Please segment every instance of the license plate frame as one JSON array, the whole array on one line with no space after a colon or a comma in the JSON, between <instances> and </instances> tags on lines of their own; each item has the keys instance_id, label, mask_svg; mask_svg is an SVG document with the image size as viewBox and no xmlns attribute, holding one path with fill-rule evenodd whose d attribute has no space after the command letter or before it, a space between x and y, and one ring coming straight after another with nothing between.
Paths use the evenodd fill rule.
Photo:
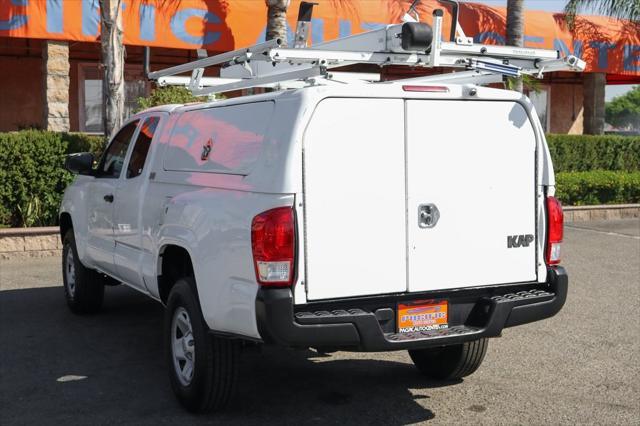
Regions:
<instances>
[{"instance_id":1,"label":"license plate frame","mask_svg":"<svg viewBox=\"0 0 640 426\"><path fill-rule=\"evenodd\" d=\"M396 318L397 329L398 333L405 333L436 330L448 328L449 310L449 304L447 299L431 299L429 300L420 300L397 303Z\"/></svg>"}]
</instances>

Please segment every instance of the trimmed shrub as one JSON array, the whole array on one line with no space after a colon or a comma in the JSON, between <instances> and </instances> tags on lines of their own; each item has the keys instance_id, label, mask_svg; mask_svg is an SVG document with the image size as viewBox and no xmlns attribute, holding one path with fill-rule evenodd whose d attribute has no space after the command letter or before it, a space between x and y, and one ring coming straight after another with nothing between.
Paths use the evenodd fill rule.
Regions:
<instances>
[{"instance_id":1,"label":"trimmed shrub","mask_svg":"<svg viewBox=\"0 0 640 426\"><path fill-rule=\"evenodd\" d=\"M71 175L61 167L68 147L59 134L35 130L28 130L19 132L0 134L0 202L0 222L12 226L43 226L54 223L62 192L71 179Z\"/></svg>"},{"instance_id":2,"label":"trimmed shrub","mask_svg":"<svg viewBox=\"0 0 640 426\"><path fill-rule=\"evenodd\" d=\"M172 104L184 104L196 102L204 102L208 100L208 97L195 97L186 87L174 86L155 87L148 97L141 97L137 99L138 105L137 112L156 106Z\"/></svg>"},{"instance_id":3,"label":"trimmed shrub","mask_svg":"<svg viewBox=\"0 0 640 426\"><path fill-rule=\"evenodd\" d=\"M90 135L82 133L62 133L61 137L63 141L67 142L67 153L89 152L93 153L95 158L97 159L101 156L106 144L106 140L104 136Z\"/></svg>"},{"instance_id":4,"label":"trimmed shrub","mask_svg":"<svg viewBox=\"0 0 640 426\"><path fill-rule=\"evenodd\" d=\"M556 174L556 196L565 205L586 205L640 203L640 172L636 171L632 172L616 171L595 170L584 172L561 172Z\"/></svg>"},{"instance_id":5,"label":"trimmed shrub","mask_svg":"<svg viewBox=\"0 0 640 426\"><path fill-rule=\"evenodd\" d=\"M560 172L602 170L640 171L640 137L605 135L601 136L587 135L567 135L549 134L547 139L555 171Z\"/></svg>"},{"instance_id":6,"label":"trimmed shrub","mask_svg":"<svg viewBox=\"0 0 640 426\"><path fill-rule=\"evenodd\" d=\"M57 216L60 202L65 188L73 180L73 176L63 168L65 154L72 152L93 152L95 156L100 154L104 148L104 142L102 137L79 134L49 132L38 130L26 130L18 132L0 133L0 196L0 224L14 227L55 225L58 220Z\"/></svg>"}]
</instances>

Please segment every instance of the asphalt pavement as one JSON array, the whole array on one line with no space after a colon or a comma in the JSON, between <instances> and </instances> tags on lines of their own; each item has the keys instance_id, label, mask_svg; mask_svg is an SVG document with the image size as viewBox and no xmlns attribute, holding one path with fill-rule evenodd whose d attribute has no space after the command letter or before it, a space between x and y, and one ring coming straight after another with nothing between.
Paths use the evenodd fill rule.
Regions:
<instances>
[{"instance_id":1,"label":"asphalt pavement","mask_svg":"<svg viewBox=\"0 0 640 426\"><path fill-rule=\"evenodd\" d=\"M564 309L553 319L505 330L502 337L491 340L485 361L478 372L462 381L442 384L421 378L405 352L367 354L340 352L328 355L268 347L247 351L243 357L239 392L232 406L225 413L197 416L185 413L173 397L163 359L161 339L162 306L125 287L107 288L104 313L82 318L69 313L64 302L58 258L0 262L0 425L33 424L219 424L410 424L426 422L440 424L640 424L640 220L629 220L567 224L562 260L570 275L570 292Z\"/></svg>"}]
</instances>

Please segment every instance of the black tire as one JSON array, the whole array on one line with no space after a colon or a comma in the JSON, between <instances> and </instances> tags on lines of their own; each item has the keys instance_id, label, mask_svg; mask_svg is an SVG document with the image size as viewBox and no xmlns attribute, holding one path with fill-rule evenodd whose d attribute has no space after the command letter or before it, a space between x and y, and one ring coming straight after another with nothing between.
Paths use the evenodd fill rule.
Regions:
<instances>
[{"instance_id":1,"label":"black tire","mask_svg":"<svg viewBox=\"0 0 640 426\"><path fill-rule=\"evenodd\" d=\"M181 404L190 412L205 412L221 410L228 405L234 393L237 381L239 354L239 345L237 341L210 335L201 313L200 307L193 290L195 284L192 278L182 278L175 283L169 295L165 312L164 329L165 350L172 388ZM177 330L173 320L181 315L185 312L190 323L191 333L183 334ZM183 362L174 356L174 338L179 338L179 333L184 337L189 335L193 338L182 345L182 353L185 357ZM195 359L191 364L192 375L189 381L182 374L190 352Z\"/></svg>"},{"instance_id":2,"label":"black tire","mask_svg":"<svg viewBox=\"0 0 640 426\"><path fill-rule=\"evenodd\" d=\"M100 274L93 270L85 267L80 261L77 252L73 230L71 228L65 235L63 240L62 269L65 297L68 305L71 311L78 314L89 314L98 312L102 307L104 296L104 288L103 279Z\"/></svg>"},{"instance_id":3,"label":"black tire","mask_svg":"<svg viewBox=\"0 0 640 426\"><path fill-rule=\"evenodd\" d=\"M485 338L461 344L442 347L422 349L418 350L409 350L409 354L416 367L425 375L433 379L440 380L456 380L467 376L475 372L481 364L485 356L488 345L488 339Z\"/></svg>"}]
</instances>

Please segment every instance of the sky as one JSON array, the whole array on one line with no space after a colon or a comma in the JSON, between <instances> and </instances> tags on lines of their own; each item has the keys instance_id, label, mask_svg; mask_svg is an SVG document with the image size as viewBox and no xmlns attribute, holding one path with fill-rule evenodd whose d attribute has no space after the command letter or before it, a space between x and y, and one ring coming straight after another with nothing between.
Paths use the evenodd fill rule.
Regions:
<instances>
[{"instance_id":1,"label":"sky","mask_svg":"<svg viewBox=\"0 0 640 426\"><path fill-rule=\"evenodd\" d=\"M525 9L530 10L542 10L552 12L559 12L563 10L567 0L525 0ZM607 85L605 92L605 100L608 101L615 97L623 94L630 90L633 86L631 85ZM461 0L464 1L468 1L478 3L483 3L491 6L502 7L506 7L507 0ZM597 14L597 12L590 12L590 14Z\"/></svg>"}]
</instances>

